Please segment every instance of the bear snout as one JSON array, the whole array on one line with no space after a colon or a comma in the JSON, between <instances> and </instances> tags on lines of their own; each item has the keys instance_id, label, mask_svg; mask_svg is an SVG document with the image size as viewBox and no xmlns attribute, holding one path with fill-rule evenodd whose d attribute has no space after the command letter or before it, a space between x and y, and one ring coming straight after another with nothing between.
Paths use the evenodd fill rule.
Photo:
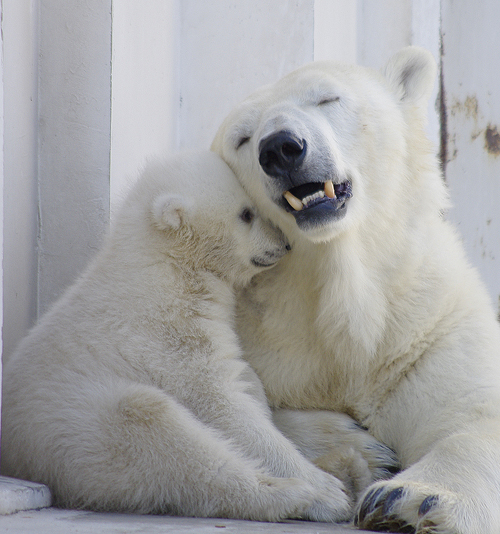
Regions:
<instances>
[{"instance_id":1,"label":"bear snout","mask_svg":"<svg viewBox=\"0 0 500 534\"><path fill-rule=\"evenodd\" d=\"M264 251L261 255L255 256L251 259L251 263L256 267L261 268L266 268L270 267L274 265L286 254L291 250L291 246L287 243L285 246Z\"/></svg>"},{"instance_id":2,"label":"bear snout","mask_svg":"<svg viewBox=\"0 0 500 534\"><path fill-rule=\"evenodd\" d=\"M285 255L293 249L287 238L279 228L267 221L262 221L262 225L260 228L261 235L263 236L263 242L259 243L262 248L260 253L253 255L250 262L256 267L263 268L270 267L276 263Z\"/></svg>"},{"instance_id":3,"label":"bear snout","mask_svg":"<svg viewBox=\"0 0 500 534\"><path fill-rule=\"evenodd\" d=\"M270 176L278 178L289 177L292 172L298 170L301 166L305 158L307 150L307 144L305 140L298 137L290 131L283 130L274 133L261 140L259 144L259 162L264 172Z\"/></svg>"}]
</instances>

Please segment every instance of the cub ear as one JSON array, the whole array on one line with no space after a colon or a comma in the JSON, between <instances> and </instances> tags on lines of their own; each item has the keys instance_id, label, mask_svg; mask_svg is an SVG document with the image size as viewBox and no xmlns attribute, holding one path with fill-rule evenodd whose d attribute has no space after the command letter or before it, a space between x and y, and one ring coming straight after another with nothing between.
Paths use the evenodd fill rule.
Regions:
<instances>
[{"instance_id":1,"label":"cub ear","mask_svg":"<svg viewBox=\"0 0 500 534\"><path fill-rule=\"evenodd\" d=\"M398 52L389 60L384 69L383 73L388 81L392 89L401 101L415 104L427 102L432 92L436 75L437 66L432 54L423 48L412 46L404 48Z\"/></svg>"},{"instance_id":2,"label":"cub ear","mask_svg":"<svg viewBox=\"0 0 500 534\"><path fill-rule=\"evenodd\" d=\"M155 224L160 230L177 229L186 221L190 211L192 211L195 202L190 198L174 194L162 194L154 200L152 208L152 216Z\"/></svg>"}]
</instances>

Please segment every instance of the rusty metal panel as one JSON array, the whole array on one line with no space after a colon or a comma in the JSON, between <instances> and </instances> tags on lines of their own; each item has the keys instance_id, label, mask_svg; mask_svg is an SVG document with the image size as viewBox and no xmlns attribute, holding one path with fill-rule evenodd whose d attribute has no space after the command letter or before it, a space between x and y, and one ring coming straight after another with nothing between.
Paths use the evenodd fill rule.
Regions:
<instances>
[{"instance_id":1,"label":"rusty metal panel","mask_svg":"<svg viewBox=\"0 0 500 534\"><path fill-rule=\"evenodd\" d=\"M470 260L478 268L496 306L500 307L500 35L498 28L500 17L500 2L493 0L478 2L474 0L442 0L441 26L442 46L442 152L446 180L449 185L454 206L448 217L458 225Z\"/></svg>"}]
</instances>

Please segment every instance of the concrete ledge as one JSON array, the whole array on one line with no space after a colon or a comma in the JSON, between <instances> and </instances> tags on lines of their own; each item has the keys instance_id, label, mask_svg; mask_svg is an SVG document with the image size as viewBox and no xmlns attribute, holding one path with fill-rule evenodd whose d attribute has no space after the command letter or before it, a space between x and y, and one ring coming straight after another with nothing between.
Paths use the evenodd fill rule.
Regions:
<instances>
[{"instance_id":1,"label":"concrete ledge","mask_svg":"<svg viewBox=\"0 0 500 534\"><path fill-rule=\"evenodd\" d=\"M9 477L0 476L0 515L12 514L20 511L44 508L50 506L52 500L49 488L44 485L36 483L14 479Z\"/></svg>"},{"instance_id":2,"label":"concrete ledge","mask_svg":"<svg viewBox=\"0 0 500 534\"><path fill-rule=\"evenodd\" d=\"M301 521L287 521L280 523L263 523L250 521L215 519L204 519L164 516L149 516L128 514L100 513L49 508L44 510L21 512L0 518L1 532L7 532L11 534L100 534L165 534L235 534L352 534L366 532L353 529L347 526L332 524Z\"/></svg>"},{"instance_id":3,"label":"concrete ledge","mask_svg":"<svg viewBox=\"0 0 500 534\"><path fill-rule=\"evenodd\" d=\"M325 523L319 523L304 521L285 521L281 523L267 523L237 520L188 518L182 517L108 513L101 513L51 508L51 495L49 489L41 484L0 476L0 531L12 534L66 534L70 532L74 534L144 534L172 534L176 533L197 534L345 534L356 532L361 533L366 531L353 530L350 526Z\"/></svg>"}]
</instances>

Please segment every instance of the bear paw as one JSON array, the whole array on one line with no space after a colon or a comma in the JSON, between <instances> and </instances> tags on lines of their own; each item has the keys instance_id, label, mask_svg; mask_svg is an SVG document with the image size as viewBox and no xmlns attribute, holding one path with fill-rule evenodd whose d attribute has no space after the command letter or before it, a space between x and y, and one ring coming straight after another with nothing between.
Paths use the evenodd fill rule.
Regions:
<instances>
[{"instance_id":1,"label":"bear paw","mask_svg":"<svg viewBox=\"0 0 500 534\"><path fill-rule=\"evenodd\" d=\"M360 430L359 434L351 433L351 445L346 444L330 451L322 456L313 460L315 465L339 478L345 485L354 502L357 502L361 494L375 481L391 478L400 471L400 464L393 450L379 442L364 430Z\"/></svg>"},{"instance_id":2,"label":"bear paw","mask_svg":"<svg viewBox=\"0 0 500 534\"><path fill-rule=\"evenodd\" d=\"M357 508L355 515L354 524L361 529L396 533L435 534L455 534L459 532L469 532L468 528L456 523L457 518L471 516L466 511L464 501L454 494L445 490L440 490L417 483L394 481L384 482L373 485L364 496Z\"/></svg>"},{"instance_id":3,"label":"bear paw","mask_svg":"<svg viewBox=\"0 0 500 534\"><path fill-rule=\"evenodd\" d=\"M393 450L378 441L366 430L345 414L323 410L300 411L280 409L273 412L273 418L275 423L282 432L297 446L304 456L322 469L332 474L341 480L356 501L360 494L372 483L379 480L390 478L400 471L400 463Z\"/></svg>"}]
</instances>

